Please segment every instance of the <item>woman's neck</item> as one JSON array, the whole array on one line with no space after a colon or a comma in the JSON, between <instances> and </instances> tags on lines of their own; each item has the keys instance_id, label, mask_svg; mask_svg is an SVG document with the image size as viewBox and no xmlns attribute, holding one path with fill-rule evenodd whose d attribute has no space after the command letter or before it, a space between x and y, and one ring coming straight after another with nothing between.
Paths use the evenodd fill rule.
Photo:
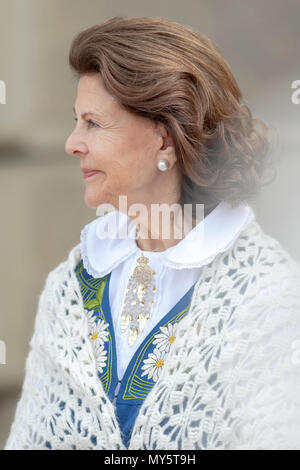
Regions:
<instances>
[{"instance_id":1,"label":"woman's neck","mask_svg":"<svg viewBox=\"0 0 300 470\"><path fill-rule=\"evenodd\" d=\"M154 225L154 230L151 225L151 221L147 224L138 223L137 226L139 231L137 232L136 241L137 246L143 251L147 251L162 252L173 246L177 245L183 238L203 220L198 220L194 218L183 221L183 224L180 222L184 219L177 219L177 224L179 220L179 224L176 230L176 225L174 222L174 214L172 213L167 219L168 225L164 218L163 221L164 226L161 227L160 223ZM208 216L213 211L216 206L204 210L204 218Z\"/></svg>"}]
</instances>

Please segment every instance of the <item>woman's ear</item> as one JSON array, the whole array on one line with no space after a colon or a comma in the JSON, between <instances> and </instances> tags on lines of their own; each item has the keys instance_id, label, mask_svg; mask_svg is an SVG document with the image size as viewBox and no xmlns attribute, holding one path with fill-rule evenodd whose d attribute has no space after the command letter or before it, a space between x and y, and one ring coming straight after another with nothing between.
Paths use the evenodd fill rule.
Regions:
<instances>
[{"instance_id":1,"label":"woman's ear","mask_svg":"<svg viewBox=\"0 0 300 470\"><path fill-rule=\"evenodd\" d=\"M174 141L167 128L163 123L158 123L157 126L157 131L158 131L161 138L162 144L159 150L158 155L159 159L166 160L169 162L170 168L173 166L177 159L175 150Z\"/></svg>"}]
</instances>

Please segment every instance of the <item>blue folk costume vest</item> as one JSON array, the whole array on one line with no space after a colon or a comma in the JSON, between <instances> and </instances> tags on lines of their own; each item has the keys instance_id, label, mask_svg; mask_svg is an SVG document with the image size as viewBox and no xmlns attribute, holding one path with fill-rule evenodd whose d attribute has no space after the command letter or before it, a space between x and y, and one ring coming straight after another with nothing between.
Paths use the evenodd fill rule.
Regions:
<instances>
[{"instance_id":1,"label":"blue folk costume vest","mask_svg":"<svg viewBox=\"0 0 300 470\"><path fill-rule=\"evenodd\" d=\"M88 274L81 259L74 270L76 274L80 287L85 310L90 311L96 324L101 321L108 324L106 340L103 344L106 359L105 365L98 370L98 376L107 395L114 405L120 428L124 445L128 448L133 427L140 408L149 392L155 384L154 377L150 378L151 374L145 379L145 373L142 367L146 358L152 353L152 359L156 345L154 341L156 336L162 332L160 328L178 323L188 312L195 283L176 304L156 325L141 344L133 356L121 380L118 380L116 347L114 329L109 300L109 286L111 273L99 278L95 278ZM158 361L152 366L162 367L163 361Z\"/></svg>"}]
</instances>

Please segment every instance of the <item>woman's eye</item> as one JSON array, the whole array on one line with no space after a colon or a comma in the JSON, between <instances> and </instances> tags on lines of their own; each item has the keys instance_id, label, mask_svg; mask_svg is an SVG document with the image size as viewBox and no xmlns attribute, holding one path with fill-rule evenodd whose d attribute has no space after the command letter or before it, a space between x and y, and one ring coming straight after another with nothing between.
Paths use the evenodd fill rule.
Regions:
<instances>
[{"instance_id":1,"label":"woman's eye","mask_svg":"<svg viewBox=\"0 0 300 470\"><path fill-rule=\"evenodd\" d=\"M98 124L91 120L86 121L88 122L88 127L99 127Z\"/></svg>"},{"instance_id":2,"label":"woman's eye","mask_svg":"<svg viewBox=\"0 0 300 470\"><path fill-rule=\"evenodd\" d=\"M93 121L92 120L88 120L87 123L88 128L95 127L99 127L99 125ZM78 119L77 116L76 118L75 116L74 119L77 123Z\"/></svg>"}]
</instances>

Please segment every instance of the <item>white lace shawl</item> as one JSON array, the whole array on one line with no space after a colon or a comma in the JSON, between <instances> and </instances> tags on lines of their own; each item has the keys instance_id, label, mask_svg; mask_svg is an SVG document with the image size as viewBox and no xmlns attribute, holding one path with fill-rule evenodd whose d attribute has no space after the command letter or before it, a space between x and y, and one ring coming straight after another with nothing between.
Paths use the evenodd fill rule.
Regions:
<instances>
[{"instance_id":1,"label":"white lace shawl","mask_svg":"<svg viewBox=\"0 0 300 470\"><path fill-rule=\"evenodd\" d=\"M161 450L200 449L300 449L300 267L281 246L279 242L264 233L254 220L240 235L232 247L204 267L203 275L195 287L188 315L179 323L174 347L167 358L160 376L142 405L134 426L129 449L157 449ZM39 301L34 330L26 363L25 378L21 395L5 450L22 449L79 449L124 449L113 405L107 396L97 375L96 361L88 334L88 322L74 268L80 259L80 249L78 244L70 252L68 258L49 274Z\"/></svg>"}]
</instances>

